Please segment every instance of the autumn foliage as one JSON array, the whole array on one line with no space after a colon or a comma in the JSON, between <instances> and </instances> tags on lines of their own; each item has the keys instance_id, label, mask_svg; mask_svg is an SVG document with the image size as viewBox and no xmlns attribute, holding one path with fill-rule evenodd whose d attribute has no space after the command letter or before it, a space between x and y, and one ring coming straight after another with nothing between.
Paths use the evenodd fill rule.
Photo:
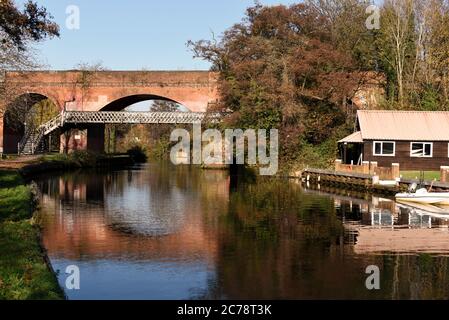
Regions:
<instances>
[{"instance_id":1,"label":"autumn foliage","mask_svg":"<svg viewBox=\"0 0 449 320\"><path fill-rule=\"evenodd\" d=\"M243 128L280 129L282 159L287 163L294 162L299 155L301 147L305 144L317 145L330 138L345 125L351 99L364 80L350 52L339 49L333 39L329 20L312 5L302 3L287 7L282 5L267 7L258 4L248 9L244 20L226 31L221 40L189 42L196 56L211 61L215 70L220 72L220 86L222 98L220 109L231 110L233 114L228 121L228 125ZM336 152L333 147L331 153Z\"/></svg>"}]
</instances>

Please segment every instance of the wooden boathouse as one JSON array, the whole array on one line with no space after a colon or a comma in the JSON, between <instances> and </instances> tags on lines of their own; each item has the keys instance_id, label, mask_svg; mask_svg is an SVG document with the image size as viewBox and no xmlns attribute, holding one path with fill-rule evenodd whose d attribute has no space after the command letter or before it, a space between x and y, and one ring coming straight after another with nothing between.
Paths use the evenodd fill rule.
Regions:
<instances>
[{"instance_id":1,"label":"wooden boathouse","mask_svg":"<svg viewBox=\"0 0 449 320\"><path fill-rule=\"evenodd\" d=\"M398 164L402 170L412 170L439 171L441 167L449 166L449 112L389 111L371 111L365 110L357 112L357 131L338 142L343 165L361 165L365 162L374 162L380 167L389 167L393 164Z\"/></svg>"}]
</instances>

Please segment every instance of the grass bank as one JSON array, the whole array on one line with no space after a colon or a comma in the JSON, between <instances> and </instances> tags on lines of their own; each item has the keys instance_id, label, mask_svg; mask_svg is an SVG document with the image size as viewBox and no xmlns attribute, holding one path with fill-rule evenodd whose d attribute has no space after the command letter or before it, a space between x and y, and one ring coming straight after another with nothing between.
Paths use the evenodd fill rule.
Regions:
<instances>
[{"instance_id":1,"label":"grass bank","mask_svg":"<svg viewBox=\"0 0 449 320\"><path fill-rule=\"evenodd\" d=\"M39 227L34 223L33 215L37 202L31 186L26 186L22 178L17 171L0 171L0 300L30 300L63 299L64 295L58 284L56 277L50 269L46 261L46 257L40 245Z\"/></svg>"},{"instance_id":2,"label":"grass bank","mask_svg":"<svg viewBox=\"0 0 449 320\"><path fill-rule=\"evenodd\" d=\"M68 155L60 154L47 155L40 157L25 157L8 159L0 162L0 300L33 300L64 299L64 294L58 284L57 279L47 263L47 258L40 244L40 232L38 224L34 221L33 216L38 203L37 197L32 185L25 185L24 178L29 178L42 173L82 168L98 168L121 167L133 164L136 156L132 154L123 156L99 155L87 152L75 152Z\"/></svg>"},{"instance_id":3,"label":"grass bank","mask_svg":"<svg viewBox=\"0 0 449 320\"><path fill-rule=\"evenodd\" d=\"M438 182L441 178L441 173L438 171L424 171L424 180L427 181L432 181L436 179ZM419 180L421 176L421 172L419 171L401 171L401 174L404 179Z\"/></svg>"}]
</instances>

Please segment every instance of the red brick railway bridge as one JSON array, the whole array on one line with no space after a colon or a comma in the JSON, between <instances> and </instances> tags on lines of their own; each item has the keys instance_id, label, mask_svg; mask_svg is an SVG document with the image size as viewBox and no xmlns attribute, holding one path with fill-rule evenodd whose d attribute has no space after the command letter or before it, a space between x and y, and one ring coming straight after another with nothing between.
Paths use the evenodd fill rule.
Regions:
<instances>
[{"instance_id":1,"label":"red brick railway bridge","mask_svg":"<svg viewBox=\"0 0 449 320\"><path fill-rule=\"evenodd\" d=\"M94 151L104 151L104 128L106 123L188 123L201 120L210 106L217 103L219 98L216 73L207 71L40 71L35 72L8 72L4 74L3 80L7 89L9 101L19 101L27 97L35 103L48 98L59 108L61 115L41 128L39 132L25 132L25 129L19 130L10 126L5 115L0 115L0 153L11 154L19 152L28 144L28 149L36 149L35 142L57 129L61 130L61 145L70 149L88 149ZM175 102L187 108L190 112L179 114L131 113L125 115L124 109L136 103L148 100L163 100Z\"/></svg>"}]
</instances>

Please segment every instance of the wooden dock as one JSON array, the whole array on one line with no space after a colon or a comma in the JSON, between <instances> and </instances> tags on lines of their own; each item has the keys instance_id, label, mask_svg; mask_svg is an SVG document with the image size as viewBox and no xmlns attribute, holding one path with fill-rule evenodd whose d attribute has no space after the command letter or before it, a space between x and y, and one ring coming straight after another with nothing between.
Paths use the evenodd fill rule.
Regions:
<instances>
[{"instance_id":1,"label":"wooden dock","mask_svg":"<svg viewBox=\"0 0 449 320\"><path fill-rule=\"evenodd\" d=\"M368 174L336 172L336 171L316 169L307 169L302 172L301 178L305 181L314 184L320 184L330 186L336 186L347 189L354 190L366 191L380 194L391 195L408 190L409 186L415 183L420 183L416 180L405 180L403 179L395 185L386 185L373 183L373 176ZM423 183L426 188L430 188L432 186L432 191L449 191L449 183L435 182L428 181Z\"/></svg>"}]
</instances>

